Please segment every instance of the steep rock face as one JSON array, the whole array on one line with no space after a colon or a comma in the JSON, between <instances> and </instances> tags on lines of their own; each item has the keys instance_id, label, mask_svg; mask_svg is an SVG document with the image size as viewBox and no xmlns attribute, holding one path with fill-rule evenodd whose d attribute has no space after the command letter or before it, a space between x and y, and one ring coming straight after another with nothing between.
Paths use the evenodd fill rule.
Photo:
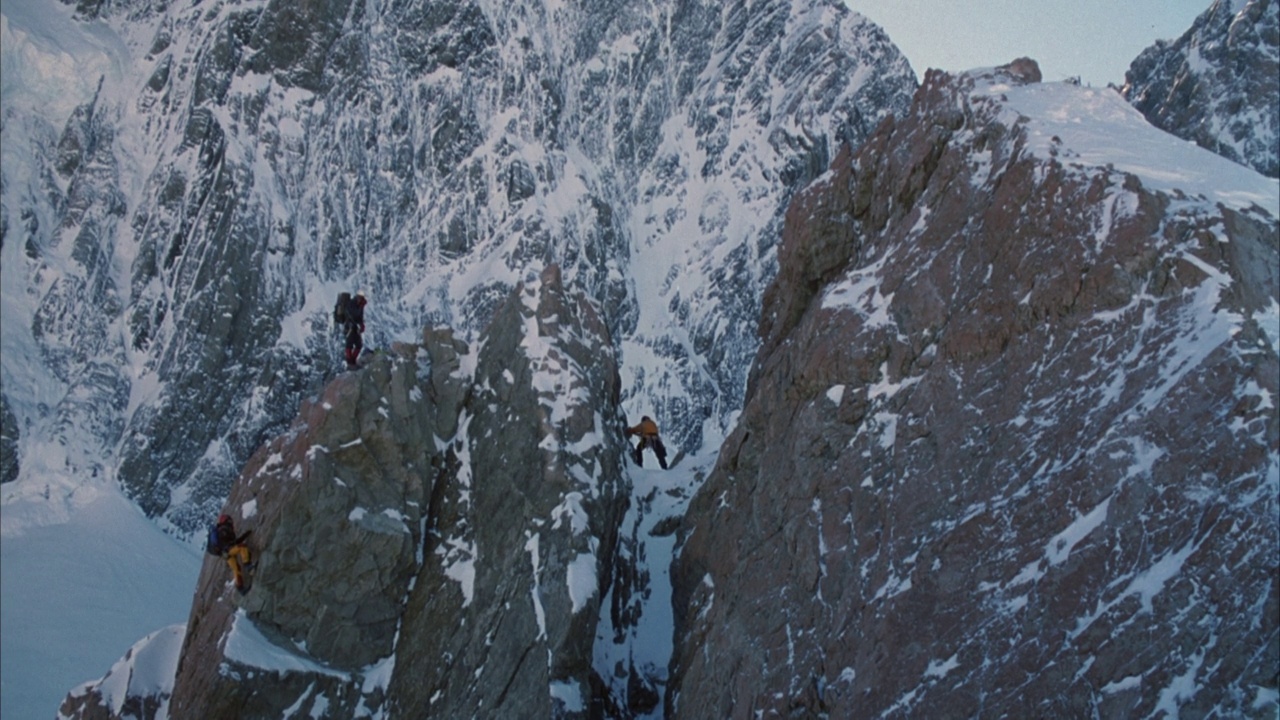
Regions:
<instances>
[{"instance_id":1,"label":"steep rock face","mask_svg":"<svg viewBox=\"0 0 1280 720\"><path fill-rule=\"evenodd\" d=\"M361 370L341 376L304 405L292 429L257 452L233 488L227 504L260 556L252 589L243 597L234 593L226 564L210 557L200 578L172 690L120 688L131 664L128 656L103 680L75 691L62 706L64 718L122 717L122 707L168 707L171 717L279 718L291 710L318 717L465 715L585 717L589 709L612 706L591 666L600 601L612 576L617 528L627 503L616 355L601 316L583 294L567 292L555 266L517 287L473 352L446 331L427 331L421 345L397 344ZM145 640L135 652L155 652Z\"/></svg>"},{"instance_id":2,"label":"steep rock face","mask_svg":"<svg viewBox=\"0 0 1280 720\"><path fill-rule=\"evenodd\" d=\"M50 140L19 122L4 124L6 148L37 139L48 158L4 183L5 259L34 308L6 308L6 318L33 324L32 341L4 355L6 378L32 372L66 395L65 402L8 396L24 432L19 445L87 448L64 472L114 474L144 511L180 532L191 532L222 503L237 472L255 449L286 427L300 400L333 374L338 352L326 317L338 290L367 291L371 345L413 340L421 326L447 325L474 339L526 274L559 264L566 284L591 296L624 356L622 400L643 399L664 421L672 445L692 449L721 436L741 404L763 289L774 271L774 247L789 194L823 170L841 142L860 142L883 116L904 110L916 79L884 33L834 0L678 3L418 2L383 4L240 0L207 6L124 3L83 5L80 12L115 28L125 51L111 65L123 69Z\"/></svg>"},{"instance_id":3,"label":"steep rock face","mask_svg":"<svg viewBox=\"0 0 1280 720\"><path fill-rule=\"evenodd\" d=\"M885 123L856 155L845 155L790 207L777 279L768 292L747 407L685 519L683 548L673 569L677 631L668 708L670 717L1031 717L1273 714L1276 709L1280 455L1276 321L1280 235L1273 208L1222 204L1152 189L1150 180L1107 164L1076 137L1051 136L1030 108L1053 97L1087 133L1106 130L1089 112L1135 127L1102 91L1023 84L1040 74L1024 61L990 73L928 76L906 120ZM1200 166L1218 163L1274 196L1274 183L1197 150Z\"/></svg>"},{"instance_id":4,"label":"steep rock face","mask_svg":"<svg viewBox=\"0 0 1280 720\"><path fill-rule=\"evenodd\" d=\"M1271 177L1280 177L1280 4L1270 0L1216 0L1182 37L1172 42L1160 42L1139 54L1126 73L1122 94L1156 126Z\"/></svg>"},{"instance_id":5,"label":"steep rock face","mask_svg":"<svg viewBox=\"0 0 1280 720\"><path fill-rule=\"evenodd\" d=\"M240 599L229 585L230 571L221 560L207 559L195 597L170 706L175 717L276 717L313 685L345 707L361 698L359 682L376 662L392 654L405 599L419 567L427 506L438 473L432 465L437 453L438 417L432 412L434 384L448 383L448 358L459 350L444 336L428 337L421 354L416 346L398 346L363 369L338 378L318 397L304 403L293 429L256 453L230 494L228 505L240 531L253 530L249 544L259 555L252 591ZM284 657L296 656L293 673L260 668L262 649L277 646ZM367 701L377 707L383 697L376 695Z\"/></svg>"},{"instance_id":6,"label":"steep rock face","mask_svg":"<svg viewBox=\"0 0 1280 720\"><path fill-rule=\"evenodd\" d=\"M418 717L424 710L441 717L582 717L614 702L601 694L591 663L601 599L613 574L614 550L629 491L622 479L623 450L617 365L603 320L583 298L566 293L554 268L520 287L496 317L478 356L474 390L464 411L454 459L456 480L433 499L434 526L428 549L433 558L408 603L401 645L415 650L401 656L389 691L396 716Z\"/></svg>"}]
</instances>

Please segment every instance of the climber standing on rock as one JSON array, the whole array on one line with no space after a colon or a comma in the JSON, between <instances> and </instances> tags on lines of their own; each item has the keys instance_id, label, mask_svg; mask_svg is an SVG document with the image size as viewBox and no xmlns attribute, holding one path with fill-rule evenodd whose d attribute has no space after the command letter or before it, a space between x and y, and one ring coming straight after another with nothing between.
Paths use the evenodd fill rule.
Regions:
<instances>
[{"instance_id":1,"label":"climber standing on rock","mask_svg":"<svg viewBox=\"0 0 1280 720\"><path fill-rule=\"evenodd\" d=\"M345 357L348 370L354 370L358 368L358 360L363 347L362 334L365 329L363 313L367 301L363 293L358 293L353 296L349 293L344 292L340 294L334 310L335 325L341 325L345 336Z\"/></svg>"},{"instance_id":2,"label":"climber standing on rock","mask_svg":"<svg viewBox=\"0 0 1280 720\"><path fill-rule=\"evenodd\" d=\"M643 466L643 450L650 447L658 459L659 464L662 469L667 469L666 450L659 436L659 429L655 422L648 416L643 416L639 424L625 429L627 438L634 435L639 437L639 442L632 452L632 457L637 466Z\"/></svg>"},{"instance_id":3,"label":"climber standing on rock","mask_svg":"<svg viewBox=\"0 0 1280 720\"><path fill-rule=\"evenodd\" d=\"M214 527L210 530L206 548L208 553L225 558L232 571L236 590L242 594L247 593L249 586L248 574L253 568L250 550L245 542L252 531L246 531L243 535L236 536L234 524L230 516L224 513L220 515Z\"/></svg>"}]
</instances>

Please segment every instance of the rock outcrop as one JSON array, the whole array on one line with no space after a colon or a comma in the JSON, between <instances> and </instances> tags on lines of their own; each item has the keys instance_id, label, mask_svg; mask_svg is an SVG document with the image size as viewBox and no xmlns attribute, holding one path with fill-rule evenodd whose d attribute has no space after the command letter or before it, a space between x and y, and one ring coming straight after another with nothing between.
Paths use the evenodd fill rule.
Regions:
<instances>
[{"instance_id":1,"label":"rock outcrop","mask_svg":"<svg viewBox=\"0 0 1280 720\"><path fill-rule=\"evenodd\" d=\"M205 559L172 688L123 691L109 677L73 692L62 708L63 717L123 718L121 707L166 707L173 718L279 718L296 711L311 717L355 717L375 711L391 717L514 715L578 717L611 701L598 693L591 663L599 606L611 577L618 524L626 508L618 371L610 336L592 303L563 287L557 267L518 286L473 350L443 330L426 331L421 344L396 344L306 401L291 429L258 451L235 483L226 506L258 557L252 588L242 597L231 587L229 570L220 558ZM114 677L130 675L125 661Z\"/></svg>"},{"instance_id":2,"label":"rock outcrop","mask_svg":"<svg viewBox=\"0 0 1280 720\"><path fill-rule=\"evenodd\" d=\"M389 690L393 717L585 717L612 702L595 691L603 685L593 676L592 655L601 599L611 577L618 529L629 495L623 472L623 419L618 410L619 372L601 316L583 299L564 292L555 268L521 287L497 315L478 353L474 389L459 421L462 440L448 462L453 480L433 496L433 528L427 548L431 557L408 601L400 645L414 651L399 655Z\"/></svg>"},{"instance_id":3,"label":"rock outcrop","mask_svg":"<svg viewBox=\"0 0 1280 720\"><path fill-rule=\"evenodd\" d=\"M686 516L675 568L676 648L668 697L668 717L1025 717L1252 716L1275 713L1280 644L1276 546L1280 541L1277 301L1280 236L1274 211L1154 189L1141 174L1081 160L1093 150L1044 132L1029 108L1057 96L1079 126L1106 135L1089 110L1136 129L1111 91L1023 84L1039 75L1008 68L959 76L930 72L906 120L886 122L856 154L846 153L792 204L760 330L762 339L741 420ZM1260 176L1197 150L1202 166L1221 165L1275 190Z\"/></svg>"},{"instance_id":4,"label":"rock outcrop","mask_svg":"<svg viewBox=\"0 0 1280 720\"><path fill-rule=\"evenodd\" d=\"M1122 93L1156 126L1271 177L1280 177L1280 4L1272 0L1216 0L1182 37L1172 42L1161 41L1139 54L1126 73Z\"/></svg>"}]
</instances>

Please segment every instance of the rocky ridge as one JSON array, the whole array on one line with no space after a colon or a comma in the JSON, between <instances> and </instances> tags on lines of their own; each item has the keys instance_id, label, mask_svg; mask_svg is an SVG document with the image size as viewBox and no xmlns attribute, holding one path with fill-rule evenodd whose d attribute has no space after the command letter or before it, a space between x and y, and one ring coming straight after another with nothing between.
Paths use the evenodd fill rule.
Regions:
<instances>
[{"instance_id":1,"label":"rocky ridge","mask_svg":"<svg viewBox=\"0 0 1280 720\"><path fill-rule=\"evenodd\" d=\"M227 506L259 556L252 589L238 597L223 561L207 557L196 592L173 688L119 691L111 674L67 697L61 717L119 718L125 707L165 707L170 717L279 718L292 711L322 717L514 714L573 718L618 700L603 696L591 662L599 608L611 582L618 523L629 499L624 478L618 371L607 329L590 301L565 289L555 266L515 289L475 349L442 330L427 330L420 344L397 344L305 402L292 428L258 451L234 485ZM117 672L129 673L128 657Z\"/></svg>"},{"instance_id":2,"label":"rocky ridge","mask_svg":"<svg viewBox=\"0 0 1280 720\"><path fill-rule=\"evenodd\" d=\"M1126 73L1122 93L1154 125L1271 177L1280 177L1280 4L1270 0L1216 0L1182 37L1172 42L1160 42L1139 54Z\"/></svg>"},{"instance_id":3,"label":"rocky ridge","mask_svg":"<svg viewBox=\"0 0 1280 720\"><path fill-rule=\"evenodd\" d=\"M669 718L774 715L797 717L1147 716L1157 714L1260 716L1275 713L1280 606L1275 548L1280 540L1279 344L1272 319L1280 293L1280 231L1274 211L1156 190L1139 174L1085 162L1072 137L1041 138L1031 101L1053 96L1085 118L1090 107L1119 103L1095 89L1040 86L1036 65L1024 59L1004 68L955 76L930 72L905 120L888 122L856 153L845 154L789 208L777 279L766 294L761 343L743 415L686 516L674 578L677 644L667 708Z\"/></svg>"}]
</instances>

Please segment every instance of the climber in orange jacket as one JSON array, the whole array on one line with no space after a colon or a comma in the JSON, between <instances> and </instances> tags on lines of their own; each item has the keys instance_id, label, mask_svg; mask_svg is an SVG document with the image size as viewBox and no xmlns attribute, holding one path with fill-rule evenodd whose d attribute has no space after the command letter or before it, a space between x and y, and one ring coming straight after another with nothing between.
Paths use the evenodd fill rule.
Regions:
<instances>
[{"instance_id":1,"label":"climber in orange jacket","mask_svg":"<svg viewBox=\"0 0 1280 720\"><path fill-rule=\"evenodd\" d=\"M639 436L639 443L632 451L632 457L637 466L643 466L643 450L650 447L656 456L662 469L667 469L666 450L659 436L659 429L655 422L647 416L643 416L640 423L634 426L626 428L625 433L627 437L634 435Z\"/></svg>"}]
</instances>

